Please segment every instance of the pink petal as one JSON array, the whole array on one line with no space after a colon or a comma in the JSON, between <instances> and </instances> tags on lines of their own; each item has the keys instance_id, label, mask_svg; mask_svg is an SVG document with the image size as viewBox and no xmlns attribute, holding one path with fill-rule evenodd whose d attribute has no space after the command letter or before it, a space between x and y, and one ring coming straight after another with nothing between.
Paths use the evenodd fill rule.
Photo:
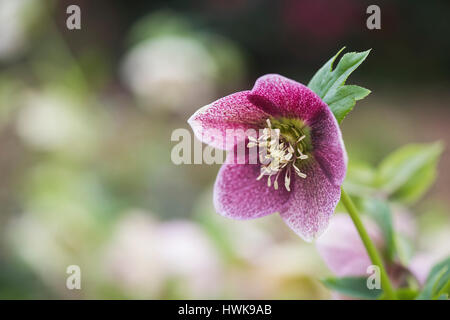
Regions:
<instances>
[{"instance_id":1,"label":"pink petal","mask_svg":"<svg viewBox=\"0 0 450 320\"><path fill-rule=\"evenodd\" d=\"M321 234L328 224L328 220L334 211L340 196L340 187L345 175L347 163L346 154L338 124L328 107L317 95L304 85L278 75L266 75L257 80L252 91L239 92L221 99L197 111L189 120L196 136L204 142L217 147L229 150L233 144L245 140L246 133L231 140L227 135L227 129L257 129L265 126L265 120L270 117L279 117L300 118L310 127L312 144L310 165L305 173L309 176L305 179L297 177L292 179L291 192L286 191L281 180L279 191L268 187L266 177L257 182L261 166L248 164L242 165L228 163L221 168L215 187L215 203L217 211L226 216L238 219L246 219L260 217L278 211L289 226L307 241ZM281 174L283 180L285 174Z\"/></svg>"},{"instance_id":2,"label":"pink petal","mask_svg":"<svg viewBox=\"0 0 450 320\"><path fill-rule=\"evenodd\" d=\"M254 86L249 95L249 100L273 116L281 116L299 118L307 122L315 116L320 111L328 107L314 92L305 86L295 81L276 74L269 74L258 78Z\"/></svg>"},{"instance_id":3,"label":"pink petal","mask_svg":"<svg viewBox=\"0 0 450 320\"><path fill-rule=\"evenodd\" d=\"M310 119L311 135L313 149L312 153L314 158L318 163L326 176L332 183L340 186L345 178L348 160L340 129L338 123L328 107L326 105L326 108L318 112L314 117Z\"/></svg>"},{"instance_id":4,"label":"pink petal","mask_svg":"<svg viewBox=\"0 0 450 320\"><path fill-rule=\"evenodd\" d=\"M411 272L416 278L421 285L424 285L426 281L428 274L432 267L435 261L435 260L431 258L429 254L423 253L416 255L411 261L409 267L409 269Z\"/></svg>"},{"instance_id":5,"label":"pink petal","mask_svg":"<svg viewBox=\"0 0 450 320\"><path fill-rule=\"evenodd\" d=\"M217 212L222 215L230 218L239 219L251 219L261 217L281 210L287 204L290 194L285 188L281 187L277 190L267 187L267 177L265 176L260 180L256 180L260 173L260 164L243 164L225 163L221 168L218 174L214 188L214 204Z\"/></svg>"},{"instance_id":6,"label":"pink petal","mask_svg":"<svg viewBox=\"0 0 450 320\"><path fill-rule=\"evenodd\" d=\"M188 121L192 128L197 138L201 141L214 147L222 149L231 149L235 143L246 136L244 133L237 133L237 137L227 137L227 130L235 130L240 129L244 130L251 129L257 129L265 126L265 121L271 116L249 101L248 96L249 91L243 91L229 95L201 108L194 113Z\"/></svg>"},{"instance_id":7,"label":"pink petal","mask_svg":"<svg viewBox=\"0 0 450 320\"><path fill-rule=\"evenodd\" d=\"M293 230L306 241L310 241L321 234L325 230L328 225L328 221L332 214L340 198L340 186L331 182L317 163L311 162L308 167L302 170L307 176L306 178L299 177L292 173L293 177L291 184L292 193L288 205L284 211L280 212L281 216L287 224Z\"/></svg>"},{"instance_id":8,"label":"pink petal","mask_svg":"<svg viewBox=\"0 0 450 320\"><path fill-rule=\"evenodd\" d=\"M372 263L355 227L350 217L345 214L337 214L331 219L329 229L316 241L316 246L320 255L333 273L340 277L351 276L360 276L367 275L367 269ZM364 221L364 224L371 238L379 248L383 246L382 235L377 226L369 221Z\"/></svg>"},{"instance_id":9,"label":"pink petal","mask_svg":"<svg viewBox=\"0 0 450 320\"><path fill-rule=\"evenodd\" d=\"M421 252L414 256L410 263L408 268L411 272L414 275L421 285L424 285L430 272L434 265L441 261L450 255L449 249L443 252Z\"/></svg>"},{"instance_id":10,"label":"pink petal","mask_svg":"<svg viewBox=\"0 0 450 320\"><path fill-rule=\"evenodd\" d=\"M334 116L329 108L314 92L305 86L297 82L276 74L270 74L261 77L257 80L254 87L249 95L249 100L262 109L274 116L279 116L297 118L302 119L311 129L311 137L313 149L312 153L314 157L327 177L331 180L333 184L341 185L345 177L347 162L347 156L340 129L338 124Z\"/></svg>"}]
</instances>

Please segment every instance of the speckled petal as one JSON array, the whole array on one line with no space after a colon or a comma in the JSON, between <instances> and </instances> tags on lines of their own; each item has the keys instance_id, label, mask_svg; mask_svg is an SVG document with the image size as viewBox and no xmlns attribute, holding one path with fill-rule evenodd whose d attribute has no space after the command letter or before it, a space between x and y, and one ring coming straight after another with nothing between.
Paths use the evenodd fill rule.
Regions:
<instances>
[{"instance_id":1,"label":"speckled petal","mask_svg":"<svg viewBox=\"0 0 450 320\"><path fill-rule=\"evenodd\" d=\"M314 117L310 119L311 137L313 149L312 154L326 176L333 184L340 185L343 183L346 173L348 160L346 151L339 126L334 116L327 106L327 108L317 113Z\"/></svg>"},{"instance_id":2,"label":"speckled petal","mask_svg":"<svg viewBox=\"0 0 450 320\"><path fill-rule=\"evenodd\" d=\"M260 173L260 164L238 164L232 163L233 161L227 160L227 163L222 166L218 174L214 188L214 204L217 212L224 216L235 219L251 219L261 217L281 210L287 205L290 194L285 188L280 188L276 190L267 186L267 177L265 176L260 180L256 180Z\"/></svg>"},{"instance_id":3,"label":"speckled petal","mask_svg":"<svg viewBox=\"0 0 450 320\"><path fill-rule=\"evenodd\" d=\"M268 74L257 79L254 86L249 95L249 100L266 112L274 116L282 116L290 118L300 118L308 123L316 114L324 109L328 109L327 105L311 90L302 84L277 74Z\"/></svg>"},{"instance_id":4,"label":"speckled petal","mask_svg":"<svg viewBox=\"0 0 450 320\"><path fill-rule=\"evenodd\" d=\"M222 149L230 149L232 145L226 131L230 129L258 129L266 126L265 120L270 117L284 117L302 120L309 127L311 143L308 166L303 170L307 175L306 180L296 176L291 181L291 193L282 187L278 190L267 186L267 179L256 180L260 173L260 165L240 164L227 162L221 169L215 184L214 200L217 211L224 216L240 219L257 218L278 211L287 224L305 240L310 241L324 231L340 197L340 186L345 176L347 161L345 149L338 124L327 105L312 91L304 85L281 76L272 74L259 78L251 91L239 92L221 99L197 111L189 120L196 136L206 143ZM245 140L243 134L238 140ZM233 137L232 143L238 141Z\"/></svg>"},{"instance_id":5,"label":"speckled petal","mask_svg":"<svg viewBox=\"0 0 450 320\"><path fill-rule=\"evenodd\" d=\"M197 138L201 141L214 147L222 149L228 149L232 148L235 142L246 136L244 132L240 133L235 131L227 137L227 130L234 130L241 129L244 131L248 129L257 129L265 126L265 122L269 115L261 109L248 100L248 95L249 91L242 91L227 96L199 109L192 115L188 121L192 128Z\"/></svg>"},{"instance_id":6,"label":"speckled petal","mask_svg":"<svg viewBox=\"0 0 450 320\"><path fill-rule=\"evenodd\" d=\"M305 86L297 82L276 74L270 74L261 77L257 80L254 87L249 95L249 100L263 110L275 117L281 117L298 118L304 121L311 129L311 140L313 148L313 155L328 178L335 184L342 184L345 177L347 165L347 156L340 129L338 124L334 116L329 108L314 92Z\"/></svg>"},{"instance_id":7,"label":"speckled petal","mask_svg":"<svg viewBox=\"0 0 450 320\"><path fill-rule=\"evenodd\" d=\"M328 221L333 213L340 198L340 186L331 182L317 163L312 161L307 167L301 170L308 176L305 178L295 176L292 187L292 194L289 200L289 203L285 210L279 213L289 227L306 241L310 241L322 234L328 225Z\"/></svg>"}]
</instances>

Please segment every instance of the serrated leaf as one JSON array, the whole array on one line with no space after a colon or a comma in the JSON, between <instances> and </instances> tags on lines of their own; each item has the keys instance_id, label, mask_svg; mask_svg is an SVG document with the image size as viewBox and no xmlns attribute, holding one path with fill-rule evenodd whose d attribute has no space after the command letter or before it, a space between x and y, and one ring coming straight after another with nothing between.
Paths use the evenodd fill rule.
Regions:
<instances>
[{"instance_id":1,"label":"serrated leaf","mask_svg":"<svg viewBox=\"0 0 450 320\"><path fill-rule=\"evenodd\" d=\"M384 240L386 245L386 253L387 257L391 262L393 259L396 251L395 236L393 225L392 213L388 203L378 199L371 199L365 201L365 210L374 220L382 231Z\"/></svg>"},{"instance_id":2,"label":"serrated leaf","mask_svg":"<svg viewBox=\"0 0 450 320\"><path fill-rule=\"evenodd\" d=\"M450 286L450 256L433 266L427 277L425 284L422 291L416 299L423 300L427 300L435 298L435 299L439 298L442 294L449 294Z\"/></svg>"},{"instance_id":3,"label":"serrated leaf","mask_svg":"<svg viewBox=\"0 0 450 320\"><path fill-rule=\"evenodd\" d=\"M343 120L348 113L352 110L355 105L357 100L360 100L366 97L371 91L362 87L354 85L346 85L329 91L324 99L332 111L336 118L339 124Z\"/></svg>"},{"instance_id":4,"label":"serrated leaf","mask_svg":"<svg viewBox=\"0 0 450 320\"><path fill-rule=\"evenodd\" d=\"M325 63L316 73L313 77L308 84L308 87L312 90L318 95L319 95L322 99L324 95L321 94L321 88L325 85L324 83L327 78L328 78L330 73L331 73L334 62L339 55L345 48L344 46L339 52Z\"/></svg>"},{"instance_id":5,"label":"serrated leaf","mask_svg":"<svg viewBox=\"0 0 450 320\"><path fill-rule=\"evenodd\" d=\"M409 203L416 201L425 193L434 181L436 174L437 161L443 149L442 144L438 142L431 144L413 144L405 146L395 151L384 159L380 165L377 174L377 185L393 199Z\"/></svg>"},{"instance_id":6,"label":"serrated leaf","mask_svg":"<svg viewBox=\"0 0 450 320\"><path fill-rule=\"evenodd\" d=\"M350 74L365 60L370 52L370 50L362 52L353 52L344 54L333 71L334 62L338 56L345 48L344 47L333 57L325 63L313 77L307 86L316 93L329 106L339 123L342 121L346 114L352 110L357 100L364 99L370 92L370 90L357 86L344 86L345 82Z\"/></svg>"},{"instance_id":7,"label":"serrated leaf","mask_svg":"<svg viewBox=\"0 0 450 320\"><path fill-rule=\"evenodd\" d=\"M382 289L369 289L367 286L367 277L349 277L337 278L331 277L322 280L322 283L327 287L332 290L340 293L346 296L355 298L364 299L375 299L379 298L382 294Z\"/></svg>"}]
</instances>

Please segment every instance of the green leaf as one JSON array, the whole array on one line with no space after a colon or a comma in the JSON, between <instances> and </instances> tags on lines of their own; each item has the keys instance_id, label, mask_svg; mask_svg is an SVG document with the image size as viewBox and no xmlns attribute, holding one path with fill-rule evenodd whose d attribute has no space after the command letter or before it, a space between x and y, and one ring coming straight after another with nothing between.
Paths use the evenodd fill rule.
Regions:
<instances>
[{"instance_id":1,"label":"green leaf","mask_svg":"<svg viewBox=\"0 0 450 320\"><path fill-rule=\"evenodd\" d=\"M438 159L443 149L443 145L439 142L429 144L411 144L403 147L395 151L384 159L380 165L377 174L377 186L392 197L391 199L409 203L416 201L425 193L434 181L436 176L436 170Z\"/></svg>"},{"instance_id":2,"label":"green leaf","mask_svg":"<svg viewBox=\"0 0 450 320\"><path fill-rule=\"evenodd\" d=\"M448 257L435 265L431 270L428 276L423 289L417 298L419 300L425 300L436 299L440 298L444 294L449 294L450 288L450 257Z\"/></svg>"},{"instance_id":3,"label":"green leaf","mask_svg":"<svg viewBox=\"0 0 450 320\"><path fill-rule=\"evenodd\" d=\"M330 91L324 99L332 111L336 118L339 123L343 120L348 113L352 110L355 105L357 100L360 100L366 97L371 91L362 87L354 85L346 85Z\"/></svg>"},{"instance_id":4,"label":"green leaf","mask_svg":"<svg viewBox=\"0 0 450 320\"><path fill-rule=\"evenodd\" d=\"M307 86L316 93L329 106L339 123L343 120L346 115L352 110L357 100L364 99L370 92L370 90L354 85L346 86L344 85L348 77L367 57L371 50L360 52L352 52L344 54L337 65L335 69L332 68L338 55L346 48L344 47L333 57L325 63L313 77Z\"/></svg>"},{"instance_id":5,"label":"green leaf","mask_svg":"<svg viewBox=\"0 0 450 320\"><path fill-rule=\"evenodd\" d=\"M346 296L351 297L362 299L376 299L380 297L382 293L382 289L369 289L367 286L367 277L349 277L337 278L331 277L322 280L322 283L331 290L336 291Z\"/></svg>"},{"instance_id":6,"label":"green leaf","mask_svg":"<svg viewBox=\"0 0 450 320\"><path fill-rule=\"evenodd\" d=\"M438 273L442 271L439 270L445 270L445 273L439 279L435 284L434 288L435 292L435 294L439 295L445 293L446 293L450 294L450 257L448 257L442 261L438 263L431 269L430 273L427 278L427 281L432 278L433 275Z\"/></svg>"},{"instance_id":7,"label":"green leaf","mask_svg":"<svg viewBox=\"0 0 450 320\"><path fill-rule=\"evenodd\" d=\"M340 51L323 65L316 73L313 77L308 84L308 87L312 90L318 95L322 98L323 98L324 94L322 94L322 88L323 86L324 88L326 79L328 78L330 73L331 73L334 62L339 55L345 48L344 46Z\"/></svg>"},{"instance_id":8,"label":"green leaf","mask_svg":"<svg viewBox=\"0 0 450 320\"><path fill-rule=\"evenodd\" d=\"M416 290L409 288L401 288L395 291L396 297L399 300L413 300L417 297L418 293L417 290Z\"/></svg>"},{"instance_id":9,"label":"green leaf","mask_svg":"<svg viewBox=\"0 0 450 320\"><path fill-rule=\"evenodd\" d=\"M387 257L391 262L393 259L396 251L395 236L394 232L392 215L391 210L388 203L378 199L371 199L365 201L365 210L374 220L382 231L383 235L386 245L386 253Z\"/></svg>"}]
</instances>

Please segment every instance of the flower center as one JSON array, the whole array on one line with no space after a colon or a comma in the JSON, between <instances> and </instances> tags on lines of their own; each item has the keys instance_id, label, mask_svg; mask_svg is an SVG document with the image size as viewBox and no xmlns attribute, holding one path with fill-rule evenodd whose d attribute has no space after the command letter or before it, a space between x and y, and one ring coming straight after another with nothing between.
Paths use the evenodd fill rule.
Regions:
<instances>
[{"instance_id":1,"label":"flower center","mask_svg":"<svg viewBox=\"0 0 450 320\"><path fill-rule=\"evenodd\" d=\"M274 124L267 118L267 126L258 138L249 136L248 148L259 147L259 158L261 163L260 176L256 179L259 180L264 176L268 176L267 181L268 188L272 185L272 176L276 176L273 183L274 188L278 190L278 179L283 169L285 169L284 180L285 189L290 192L291 173L293 169L300 178L306 178L306 174L299 169L300 163L308 158L307 151L307 136L304 132L305 127L298 121L283 119L273 120Z\"/></svg>"}]
</instances>

